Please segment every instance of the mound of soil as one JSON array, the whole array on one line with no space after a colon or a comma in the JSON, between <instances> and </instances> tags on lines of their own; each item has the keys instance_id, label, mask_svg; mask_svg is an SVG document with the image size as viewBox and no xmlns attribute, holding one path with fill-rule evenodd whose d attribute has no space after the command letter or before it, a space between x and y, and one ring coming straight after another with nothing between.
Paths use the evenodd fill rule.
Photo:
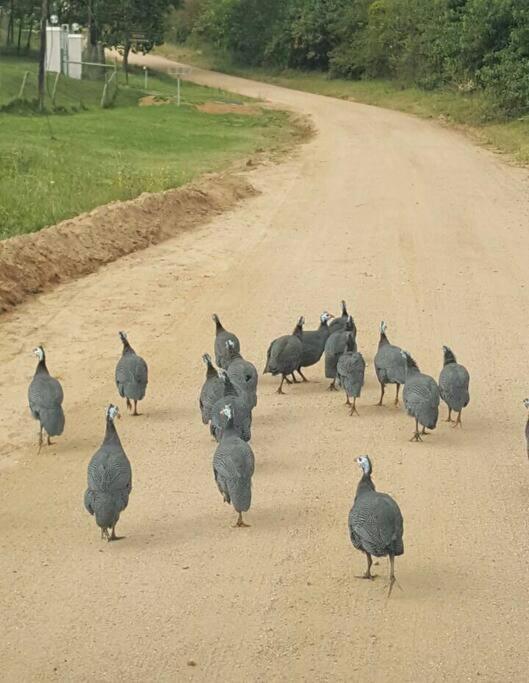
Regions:
<instances>
[{"instance_id":1,"label":"mound of soil","mask_svg":"<svg viewBox=\"0 0 529 683\"><path fill-rule=\"evenodd\" d=\"M35 233L11 238L0 242L0 312L8 310L30 295L43 291L53 285L91 273L101 266L129 253L163 241L205 221L210 217L231 208L242 199L256 194L256 190L242 177L232 174L210 176L200 181L180 188L159 193L146 193L133 200L122 202L114 202Z\"/></svg>"},{"instance_id":2,"label":"mound of soil","mask_svg":"<svg viewBox=\"0 0 529 683\"><path fill-rule=\"evenodd\" d=\"M196 106L196 109L202 112L212 114L235 114L249 116L256 116L262 113L258 107L243 104L216 102L208 102Z\"/></svg>"}]
</instances>

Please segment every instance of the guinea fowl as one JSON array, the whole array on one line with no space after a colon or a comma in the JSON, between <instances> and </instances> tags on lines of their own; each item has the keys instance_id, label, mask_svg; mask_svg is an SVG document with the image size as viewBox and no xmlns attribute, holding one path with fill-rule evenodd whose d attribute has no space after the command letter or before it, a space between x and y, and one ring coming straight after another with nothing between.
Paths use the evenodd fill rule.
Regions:
<instances>
[{"instance_id":1,"label":"guinea fowl","mask_svg":"<svg viewBox=\"0 0 529 683\"><path fill-rule=\"evenodd\" d=\"M273 341L269 347L267 354L267 361L263 374L270 373L275 376L281 373L282 379L279 387L276 393L283 394L282 387L285 379L289 385L291 383L287 376L292 374L300 366L303 350L303 332L304 318L300 317L292 335L285 335Z\"/></svg>"},{"instance_id":2,"label":"guinea fowl","mask_svg":"<svg viewBox=\"0 0 529 683\"><path fill-rule=\"evenodd\" d=\"M239 351L236 351L234 341L230 339L226 341L226 356L228 360L227 373L233 383L242 388L245 392L249 406L253 409L257 404L257 394L258 374L254 365L243 358Z\"/></svg>"},{"instance_id":3,"label":"guinea fowl","mask_svg":"<svg viewBox=\"0 0 529 683\"><path fill-rule=\"evenodd\" d=\"M421 436L427 434L426 429L435 429L438 419L440 398L439 389L434 379L426 374L421 373L416 363L407 352L401 351L406 363L406 375L403 395L404 403L407 413L415 418L416 430L410 441L422 441ZM420 435L419 431L419 423L423 428Z\"/></svg>"},{"instance_id":4,"label":"guinea fowl","mask_svg":"<svg viewBox=\"0 0 529 683\"><path fill-rule=\"evenodd\" d=\"M219 367L226 370L228 368L230 360L229 355L227 352L226 343L230 339L234 344L234 349L236 352L240 352L240 342L236 335L230 332L225 330L217 314L213 314L212 318L216 326L216 334L214 346L216 363Z\"/></svg>"},{"instance_id":5,"label":"guinea fowl","mask_svg":"<svg viewBox=\"0 0 529 683\"><path fill-rule=\"evenodd\" d=\"M377 352L374 359L374 363L376 375L381 387L381 394L380 399L377 405L382 407L386 384L396 384L395 406L399 404L399 394L400 386L405 383L406 362L402 355L402 349L391 344L386 335L387 325L383 320L380 325L380 338Z\"/></svg>"},{"instance_id":6,"label":"guinea fowl","mask_svg":"<svg viewBox=\"0 0 529 683\"><path fill-rule=\"evenodd\" d=\"M525 439L527 442L527 456L529 459L529 413L527 413L527 422L525 426ZM529 408L529 398L525 398L523 403L526 408Z\"/></svg>"},{"instance_id":7,"label":"guinea fowl","mask_svg":"<svg viewBox=\"0 0 529 683\"><path fill-rule=\"evenodd\" d=\"M231 503L238 514L238 518L235 527L248 527L249 525L243 522L242 513L249 510L251 503L251 480L254 472L255 462L253 451L247 443L241 439L234 425L234 418L231 404L226 404L221 410L222 417L226 424L223 434L214 454L213 461L213 468L216 484L226 503Z\"/></svg>"},{"instance_id":8,"label":"guinea fowl","mask_svg":"<svg viewBox=\"0 0 529 683\"><path fill-rule=\"evenodd\" d=\"M365 369L365 362L361 353L356 350L356 345L352 333L348 333L345 350L340 357L337 364L337 377L339 385L344 388L347 397L346 404L351 406L350 415L358 414L356 407L356 400L360 395L364 383ZM350 397L353 397L353 404L350 403Z\"/></svg>"},{"instance_id":9,"label":"guinea fowl","mask_svg":"<svg viewBox=\"0 0 529 683\"><path fill-rule=\"evenodd\" d=\"M313 331L303 331L302 342L302 355L300 364L296 370L304 382L308 381L302 372L301 368L309 367L319 362L323 353L326 342L330 334L328 323L334 316L325 310L320 317L320 325L318 329Z\"/></svg>"},{"instance_id":10,"label":"guinea fowl","mask_svg":"<svg viewBox=\"0 0 529 683\"><path fill-rule=\"evenodd\" d=\"M345 329L349 316L346 305L346 303L343 299L341 302L342 314L341 316L333 319L329 325L329 335L339 331L343 331Z\"/></svg>"},{"instance_id":11,"label":"guinea fowl","mask_svg":"<svg viewBox=\"0 0 529 683\"><path fill-rule=\"evenodd\" d=\"M123 344L122 355L116 366L115 375L116 386L121 397L126 398L127 409L132 410L131 400L134 402L133 416L140 415L137 411L137 402L144 398L148 381L148 366L144 359L135 353L134 349L131 347L125 332L120 331L119 336Z\"/></svg>"},{"instance_id":12,"label":"guinea fowl","mask_svg":"<svg viewBox=\"0 0 529 683\"><path fill-rule=\"evenodd\" d=\"M223 396L215 403L212 409L210 431L215 438L219 443L228 420L222 410L227 405L231 406L234 428L238 435L245 441L251 440L251 428L252 418L251 409L247 401L245 392L234 385L231 381L226 371L219 369L219 375L223 382L224 386Z\"/></svg>"},{"instance_id":13,"label":"guinea fowl","mask_svg":"<svg viewBox=\"0 0 529 683\"><path fill-rule=\"evenodd\" d=\"M458 416L454 426L462 426L461 417L462 409L467 406L470 400L469 391L469 385L470 377L468 371L464 366L457 363L455 355L449 347L443 345L444 361L444 365L439 377L439 386L440 396L447 405L449 410L448 415L447 422L453 422L451 415L452 411L458 412Z\"/></svg>"},{"instance_id":14,"label":"guinea fowl","mask_svg":"<svg viewBox=\"0 0 529 683\"><path fill-rule=\"evenodd\" d=\"M372 465L368 456L359 456L356 461L363 471L363 475L358 485L354 502L349 514L348 521L350 537L353 546L364 553L367 558L367 569L364 575L356 578L374 579L374 575L371 574L372 556L379 557L389 556L390 564L389 590L388 598L391 594L393 586L396 581L394 571L394 557L404 554L403 537L403 519L398 504L387 494L377 492L371 477L372 473Z\"/></svg>"},{"instance_id":15,"label":"guinea fowl","mask_svg":"<svg viewBox=\"0 0 529 683\"><path fill-rule=\"evenodd\" d=\"M329 389L331 391L337 391L336 385L336 376L338 360L345 350L347 340L349 335L352 335L354 346L354 352L357 348L356 343L356 327L351 316L349 316L346 323L344 330L333 332L328 338L325 345L325 377L332 379Z\"/></svg>"},{"instance_id":16,"label":"guinea fowl","mask_svg":"<svg viewBox=\"0 0 529 683\"><path fill-rule=\"evenodd\" d=\"M52 446L51 437L61 435L64 429L65 418L62 406L63 398L63 390L59 381L50 375L47 368L45 352L43 346L38 346L32 351L38 359L38 364L28 390L28 396L29 406L33 417L40 422L39 441L39 453L43 443L43 430L47 435L47 444Z\"/></svg>"},{"instance_id":17,"label":"guinea fowl","mask_svg":"<svg viewBox=\"0 0 529 683\"><path fill-rule=\"evenodd\" d=\"M212 363L211 357L207 353L202 356L203 361L206 365L206 377L200 393L199 404L201 412L203 424L208 424L211 419L211 413L214 403L224 395L224 383Z\"/></svg>"},{"instance_id":18,"label":"guinea fowl","mask_svg":"<svg viewBox=\"0 0 529 683\"><path fill-rule=\"evenodd\" d=\"M106 429L104 439L101 445L89 462L87 475L88 485L84 498L84 504L87 511L94 516L97 524L101 530L101 539L105 538L109 541L119 540L114 531L121 512L127 507L130 493L132 489L132 475L131 466L122 446L114 424L115 417L119 418L119 410L117 406L110 404L106 411Z\"/></svg>"}]
</instances>

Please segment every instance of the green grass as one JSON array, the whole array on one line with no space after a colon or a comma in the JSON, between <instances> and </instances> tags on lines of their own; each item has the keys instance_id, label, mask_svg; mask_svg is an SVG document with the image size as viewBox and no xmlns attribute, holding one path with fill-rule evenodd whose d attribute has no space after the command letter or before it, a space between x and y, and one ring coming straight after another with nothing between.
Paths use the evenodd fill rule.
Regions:
<instances>
[{"instance_id":1,"label":"green grass","mask_svg":"<svg viewBox=\"0 0 529 683\"><path fill-rule=\"evenodd\" d=\"M179 186L203 173L222 169L235 160L258 150L280 148L291 137L294 130L286 113L263 109L255 116L206 114L196 110L195 105L210 101L242 103L246 98L186 83L182 87L182 107L172 103L160 106L139 107L138 100L147 94L156 94L168 98L175 94L175 82L168 77L149 77L149 91L143 91L143 74L133 74L128 87L121 84L114 106L108 110L99 107L102 83L61 79L57 103L60 107L77 109L78 113L46 116L0 113L0 238L33 231L114 200L132 198L145 191L158 191ZM0 64L0 92L5 103L16 95L25 69L36 71L36 63L4 58Z\"/></svg>"},{"instance_id":2,"label":"green grass","mask_svg":"<svg viewBox=\"0 0 529 683\"><path fill-rule=\"evenodd\" d=\"M406 112L424 118L431 118L462 127L476 140L509 154L520 163L529 164L529 117L507 121L498 116L494 104L480 92L462 93L452 89L426 91L389 80L354 81L342 79L333 79L324 73L288 70L279 72L260 68L249 68L236 65L224 54L220 54L207 46L197 49L192 47L166 44L157 48L158 53L181 62L259 80L307 92L335 97Z\"/></svg>"}]
</instances>

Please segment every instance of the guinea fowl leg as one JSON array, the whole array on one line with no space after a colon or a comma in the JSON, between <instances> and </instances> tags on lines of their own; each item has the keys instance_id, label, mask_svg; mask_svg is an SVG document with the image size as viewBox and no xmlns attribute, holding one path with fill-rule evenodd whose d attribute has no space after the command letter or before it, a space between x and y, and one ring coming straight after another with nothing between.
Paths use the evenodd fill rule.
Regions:
<instances>
[{"instance_id":1,"label":"guinea fowl leg","mask_svg":"<svg viewBox=\"0 0 529 683\"><path fill-rule=\"evenodd\" d=\"M453 420L451 418L452 409L450 407L448 410L448 416L446 420L444 421L449 422L453 422Z\"/></svg>"},{"instance_id":2,"label":"guinea fowl leg","mask_svg":"<svg viewBox=\"0 0 529 683\"><path fill-rule=\"evenodd\" d=\"M141 414L137 412L137 400L134 400L134 412L131 414L134 416L138 416Z\"/></svg>"},{"instance_id":3,"label":"guinea fowl leg","mask_svg":"<svg viewBox=\"0 0 529 683\"><path fill-rule=\"evenodd\" d=\"M399 584L396 582L396 578L394 572L394 556L389 554L390 566L389 588L388 594L388 598L390 597L392 590L394 584L397 583L397 586L400 588Z\"/></svg>"},{"instance_id":4,"label":"guinea fowl leg","mask_svg":"<svg viewBox=\"0 0 529 683\"><path fill-rule=\"evenodd\" d=\"M132 410L132 405L129 399L130 398L126 398L126 406L129 411Z\"/></svg>"},{"instance_id":5,"label":"guinea fowl leg","mask_svg":"<svg viewBox=\"0 0 529 683\"><path fill-rule=\"evenodd\" d=\"M292 373L291 374L291 375L293 383L298 383L298 381L295 376L294 372Z\"/></svg>"},{"instance_id":6,"label":"guinea fowl leg","mask_svg":"<svg viewBox=\"0 0 529 683\"><path fill-rule=\"evenodd\" d=\"M242 514L240 511L238 514L238 518L236 523L234 526L234 528L241 527L250 527L250 525L245 523L242 518Z\"/></svg>"},{"instance_id":7,"label":"guinea fowl leg","mask_svg":"<svg viewBox=\"0 0 529 683\"><path fill-rule=\"evenodd\" d=\"M383 404L383 399L385 392L385 385L381 383L380 385L381 387L381 394L379 402L376 405L381 407Z\"/></svg>"},{"instance_id":8,"label":"guinea fowl leg","mask_svg":"<svg viewBox=\"0 0 529 683\"><path fill-rule=\"evenodd\" d=\"M40 453L43 443L43 428L41 425L39 433L39 444L38 453Z\"/></svg>"},{"instance_id":9,"label":"guinea fowl leg","mask_svg":"<svg viewBox=\"0 0 529 683\"><path fill-rule=\"evenodd\" d=\"M328 388L329 391L338 391L338 390L335 385L336 381L336 379L337 378L333 379L333 380Z\"/></svg>"},{"instance_id":10,"label":"guinea fowl leg","mask_svg":"<svg viewBox=\"0 0 529 683\"><path fill-rule=\"evenodd\" d=\"M412 442L422 442L422 440L421 436L419 432L418 420L416 418L416 427L415 432L413 436L410 440Z\"/></svg>"},{"instance_id":11,"label":"guinea fowl leg","mask_svg":"<svg viewBox=\"0 0 529 683\"><path fill-rule=\"evenodd\" d=\"M399 397L400 385L398 382L396 385L396 395L394 403L396 406L399 405Z\"/></svg>"},{"instance_id":12,"label":"guinea fowl leg","mask_svg":"<svg viewBox=\"0 0 529 683\"><path fill-rule=\"evenodd\" d=\"M359 414L356 408L356 397L354 397L350 413L351 416L355 415L353 414L359 415Z\"/></svg>"},{"instance_id":13,"label":"guinea fowl leg","mask_svg":"<svg viewBox=\"0 0 529 683\"><path fill-rule=\"evenodd\" d=\"M301 370L301 368L298 368L297 372L301 377L303 382L309 382L309 381L304 375Z\"/></svg>"},{"instance_id":14,"label":"guinea fowl leg","mask_svg":"<svg viewBox=\"0 0 529 683\"><path fill-rule=\"evenodd\" d=\"M54 442L52 442L50 437L51 436L47 435L47 444L48 446L53 445L54 445Z\"/></svg>"},{"instance_id":15,"label":"guinea fowl leg","mask_svg":"<svg viewBox=\"0 0 529 683\"><path fill-rule=\"evenodd\" d=\"M286 379L287 379L287 383L290 383L287 378L283 375L282 378L279 388L278 388L276 393L280 394L284 394L285 393L282 389L283 384L285 380Z\"/></svg>"},{"instance_id":16,"label":"guinea fowl leg","mask_svg":"<svg viewBox=\"0 0 529 683\"><path fill-rule=\"evenodd\" d=\"M287 384L291 385L292 383L292 381L288 379L289 378L285 375L283 375L284 379L287 383Z\"/></svg>"},{"instance_id":17,"label":"guinea fowl leg","mask_svg":"<svg viewBox=\"0 0 529 683\"><path fill-rule=\"evenodd\" d=\"M427 430L426 429L423 425L423 428L421 432L421 435L430 435L430 433L425 431Z\"/></svg>"},{"instance_id":18,"label":"guinea fowl leg","mask_svg":"<svg viewBox=\"0 0 529 683\"><path fill-rule=\"evenodd\" d=\"M372 559L370 554L366 552L365 553L367 560L367 567L366 571L363 575L359 576L354 577L356 578L373 580L374 579L376 575L371 574Z\"/></svg>"},{"instance_id":19,"label":"guinea fowl leg","mask_svg":"<svg viewBox=\"0 0 529 683\"><path fill-rule=\"evenodd\" d=\"M460 426L458 427L462 427L461 415L462 411L459 411L457 418L454 425L453 426L455 427Z\"/></svg>"},{"instance_id":20,"label":"guinea fowl leg","mask_svg":"<svg viewBox=\"0 0 529 683\"><path fill-rule=\"evenodd\" d=\"M108 531L108 530L106 527L101 529L101 539L105 539L108 541L110 541L110 537Z\"/></svg>"},{"instance_id":21,"label":"guinea fowl leg","mask_svg":"<svg viewBox=\"0 0 529 683\"><path fill-rule=\"evenodd\" d=\"M348 394L346 392L346 400L345 405L349 405L349 406L351 405L350 400L350 398Z\"/></svg>"},{"instance_id":22,"label":"guinea fowl leg","mask_svg":"<svg viewBox=\"0 0 529 683\"><path fill-rule=\"evenodd\" d=\"M115 533L115 523L112 528L112 532L109 538L108 539L109 542L112 541L120 540L125 537L118 537Z\"/></svg>"}]
</instances>

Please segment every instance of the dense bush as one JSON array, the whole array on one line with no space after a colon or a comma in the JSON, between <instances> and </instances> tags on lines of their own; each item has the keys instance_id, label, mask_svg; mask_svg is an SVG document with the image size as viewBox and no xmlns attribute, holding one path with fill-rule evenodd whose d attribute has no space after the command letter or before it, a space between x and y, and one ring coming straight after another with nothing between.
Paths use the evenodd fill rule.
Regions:
<instances>
[{"instance_id":1,"label":"dense bush","mask_svg":"<svg viewBox=\"0 0 529 683\"><path fill-rule=\"evenodd\" d=\"M325 70L332 76L351 78L392 78L425 88L449 86L465 91L483 89L504 113L513 114L529 111L529 0L188 0L179 14L185 36L193 33L228 52L242 64Z\"/></svg>"}]
</instances>

